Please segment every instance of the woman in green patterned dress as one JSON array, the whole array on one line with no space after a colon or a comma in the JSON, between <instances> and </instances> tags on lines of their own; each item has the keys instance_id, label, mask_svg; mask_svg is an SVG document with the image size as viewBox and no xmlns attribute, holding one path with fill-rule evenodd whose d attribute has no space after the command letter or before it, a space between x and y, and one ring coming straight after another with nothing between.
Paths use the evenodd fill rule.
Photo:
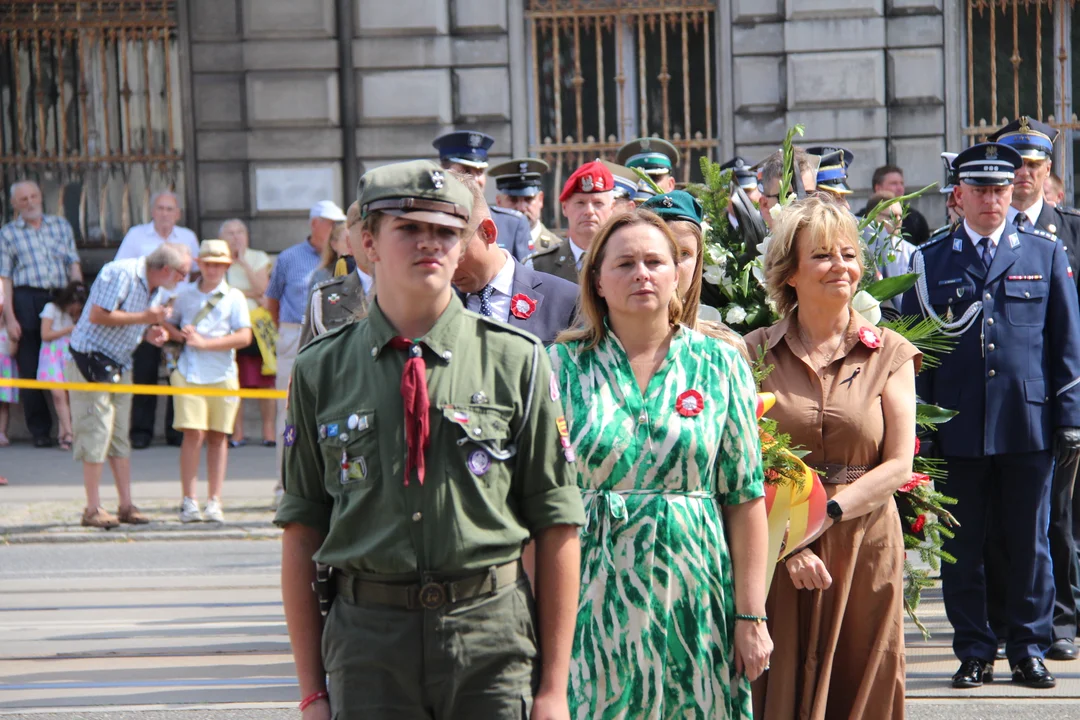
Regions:
<instances>
[{"instance_id":1,"label":"woman in green patterned dress","mask_svg":"<svg viewBox=\"0 0 1080 720\"><path fill-rule=\"evenodd\" d=\"M582 591L574 643L569 693L572 718L751 718L749 682L766 668L772 644L764 625L766 524L760 450L755 422L755 390L749 367L729 345L678 324L682 306L676 290L676 244L664 222L651 212L639 209L616 216L599 232L584 263L581 303L584 328L564 334L550 350L557 379L551 395L562 396L567 413L563 445L576 460L588 518L582 537Z\"/></svg>"}]
</instances>

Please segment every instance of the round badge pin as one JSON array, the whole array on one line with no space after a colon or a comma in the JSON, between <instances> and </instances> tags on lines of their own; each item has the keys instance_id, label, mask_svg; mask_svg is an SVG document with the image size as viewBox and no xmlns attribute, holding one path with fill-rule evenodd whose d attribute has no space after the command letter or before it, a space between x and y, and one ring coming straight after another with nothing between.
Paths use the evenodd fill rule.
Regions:
<instances>
[{"instance_id":1,"label":"round badge pin","mask_svg":"<svg viewBox=\"0 0 1080 720\"><path fill-rule=\"evenodd\" d=\"M359 423L359 417L357 414L353 414L348 417L347 422L347 427L351 430L355 430Z\"/></svg>"},{"instance_id":2,"label":"round badge pin","mask_svg":"<svg viewBox=\"0 0 1080 720\"><path fill-rule=\"evenodd\" d=\"M467 464L471 472L477 476L482 476L486 474L490 468L491 464L491 459L487 452L478 449L473 451L468 457Z\"/></svg>"}]
</instances>

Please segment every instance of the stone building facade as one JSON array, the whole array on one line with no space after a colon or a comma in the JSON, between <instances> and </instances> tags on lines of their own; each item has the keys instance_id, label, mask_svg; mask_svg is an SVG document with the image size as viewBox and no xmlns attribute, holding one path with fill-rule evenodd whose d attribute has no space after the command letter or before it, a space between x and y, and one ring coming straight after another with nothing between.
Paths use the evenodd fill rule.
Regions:
<instances>
[{"instance_id":1,"label":"stone building facade","mask_svg":"<svg viewBox=\"0 0 1080 720\"><path fill-rule=\"evenodd\" d=\"M146 100L150 159L166 143L173 172L144 182L140 190L97 202L56 190L69 215L101 207L97 234L83 216L84 244L105 254L129 224L145 220L150 186L168 181L180 191L188 225L211 238L225 218L240 217L250 222L254 245L275 252L305 236L307 205L323 196L347 206L360 173L383 163L433 154L430 139L451 129L474 128L495 136L493 159L529 154L547 157L561 178L580 160L611 153L620 143L641 133L666 135L685 148L684 180L697 177L696 160L703 154L722 161L737 153L755 162L780 145L788 125L806 125L805 144L840 143L857 154L849 175L856 208L869 193L871 170L887 161L903 167L910 190L942 179L939 152L960 149L978 138L978 117L1002 118L1021 111L1039 117L1071 118L1071 61L1058 63L1059 41L1038 50L1041 65L1028 59L1032 48L1017 48L1011 56L983 58L987 18L997 13L997 43L1007 42L1013 22L1024 39L1038 32L1072 36L1070 0L1032 0L1015 9L983 0L162 0L150 3L171 19L163 87L134 93L133 107ZM6 182L17 175L65 176L62 158L13 140L1 132L0 168ZM58 93L35 93L34 72L23 69L27 92L0 94L0 104L22 97L30 136L37 114L31 104ZM138 119L104 109L114 145L127 133L127 156ZM0 34L21 34L27 64L35 57L26 37L31 20L0 17ZM134 81L103 60L118 86L104 97L124 108ZM71 92L59 91L60 116L87 96L85 79L70 77ZM1060 163L1071 191L1072 125L1065 123ZM943 200L935 194L916 203L933 224L944 220ZM153 110L172 89L176 98L165 113ZM45 6L98 6L72 0ZM84 126L98 117L83 106ZM172 117L166 140L160 115ZM990 99L987 74L997 73Z\"/></svg>"}]
</instances>

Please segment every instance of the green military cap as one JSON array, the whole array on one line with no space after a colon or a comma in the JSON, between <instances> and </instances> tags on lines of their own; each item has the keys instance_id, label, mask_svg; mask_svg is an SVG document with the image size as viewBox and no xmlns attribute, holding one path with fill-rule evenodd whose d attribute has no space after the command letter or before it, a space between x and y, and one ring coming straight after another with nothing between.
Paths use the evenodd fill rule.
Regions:
<instances>
[{"instance_id":1,"label":"green military cap","mask_svg":"<svg viewBox=\"0 0 1080 720\"><path fill-rule=\"evenodd\" d=\"M541 191L543 180L543 175L550 170L550 166L546 161L535 158L517 158L488 168L487 174L495 180L498 193L513 197L533 197Z\"/></svg>"},{"instance_id":2,"label":"green military cap","mask_svg":"<svg viewBox=\"0 0 1080 720\"><path fill-rule=\"evenodd\" d=\"M472 193L467 187L436 163L429 160L418 160L391 164L370 170L361 177L356 191L362 219L368 217L371 212L379 211L400 217L463 230L467 225L473 203Z\"/></svg>"},{"instance_id":3,"label":"green military cap","mask_svg":"<svg viewBox=\"0 0 1080 720\"><path fill-rule=\"evenodd\" d=\"M672 172L673 168L680 162L680 154L676 147L664 139L646 137L633 140L623 145L619 150L617 154L616 162L630 168L638 168L651 175L661 175Z\"/></svg>"},{"instance_id":4,"label":"green military cap","mask_svg":"<svg viewBox=\"0 0 1080 720\"><path fill-rule=\"evenodd\" d=\"M675 221L689 221L701 227L703 216L703 209L701 203L688 192L681 190L677 190L654 196L644 201L642 206L652 211L668 222Z\"/></svg>"}]
</instances>

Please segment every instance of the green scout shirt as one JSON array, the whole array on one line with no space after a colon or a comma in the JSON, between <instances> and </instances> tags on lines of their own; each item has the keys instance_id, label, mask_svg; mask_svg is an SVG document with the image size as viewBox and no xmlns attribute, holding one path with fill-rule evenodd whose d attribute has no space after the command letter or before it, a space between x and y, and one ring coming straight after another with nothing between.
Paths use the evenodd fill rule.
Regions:
<instances>
[{"instance_id":1,"label":"green scout shirt","mask_svg":"<svg viewBox=\"0 0 1080 720\"><path fill-rule=\"evenodd\" d=\"M278 526L296 522L319 530L326 537L314 560L351 572L407 576L421 572L456 573L480 570L517 559L528 537L548 525L585 523L574 471L565 457L559 427L562 413L548 357L537 340L526 333L467 311L456 296L428 334L419 340L424 349L431 413L425 484L413 476L405 487L406 449L401 381L406 354L387 345L398 334L374 302L367 318L319 337L299 353L292 373L284 459L285 493L274 520Z\"/></svg>"}]
</instances>

